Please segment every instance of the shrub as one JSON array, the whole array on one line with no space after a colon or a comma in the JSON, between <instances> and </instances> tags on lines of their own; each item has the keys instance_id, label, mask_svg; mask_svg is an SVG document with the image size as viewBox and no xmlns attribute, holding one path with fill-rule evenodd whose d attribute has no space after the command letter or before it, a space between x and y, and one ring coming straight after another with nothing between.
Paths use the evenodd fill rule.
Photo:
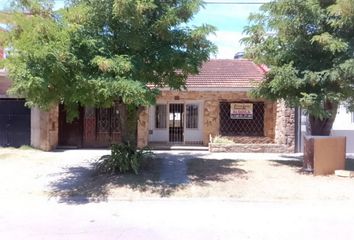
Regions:
<instances>
[{"instance_id":1,"label":"shrub","mask_svg":"<svg viewBox=\"0 0 354 240\"><path fill-rule=\"evenodd\" d=\"M149 149L145 148L141 149L137 149L133 146L129 144L113 144L111 147L111 155L102 158L98 160L95 164L95 169L100 173L120 173L133 172L136 174L138 174L141 164L141 163L144 158L152 155L152 153Z\"/></svg>"}]
</instances>

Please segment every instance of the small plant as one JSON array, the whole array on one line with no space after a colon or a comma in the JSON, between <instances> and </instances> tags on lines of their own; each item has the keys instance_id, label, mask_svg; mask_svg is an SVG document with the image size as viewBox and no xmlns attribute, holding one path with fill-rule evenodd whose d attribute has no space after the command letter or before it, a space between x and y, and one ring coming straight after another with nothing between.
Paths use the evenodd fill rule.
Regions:
<instances>
[{"instance_id":1,"label":"small plant","mask_svg":"<svg viewBox=\"0 0 354 240\"><path fill-rule=\"evenodd\" d=\"M113 144L111 147L111 155L103 157L96 162L95 165L96 170L100 173L120 173L133 172L138 175L138 173L143 159L152 155L152 153L149 149L145 148L141 149L137 149L137 148L128 143L126 144Z\"/></svg>"},{"instance_id":2,"label":"small plant","mask_svg":"<svg viewBox=\"0 0 354 240\"><path fill-rule=\"evenodd\" d=\"M234 143L234 142L226 137L222 136L216 136L212 139L212 143L228 144L230 144Z\"/></svg>"}]
</instances>

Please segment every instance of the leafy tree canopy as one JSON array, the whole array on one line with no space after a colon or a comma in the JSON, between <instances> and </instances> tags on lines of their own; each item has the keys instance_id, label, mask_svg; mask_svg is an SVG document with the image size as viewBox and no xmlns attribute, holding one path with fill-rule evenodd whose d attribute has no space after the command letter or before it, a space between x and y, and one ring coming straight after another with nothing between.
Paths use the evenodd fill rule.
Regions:
<instances>
[{"instance_id":1,"label":"leafy tree canopy","mask_svg":"<svg viewBox=\"0 0 354 240\"><path fill-rule=\"evenodd\" d=\"M254 92L255 96L268 98L274 100L283 98L290 107L300 106L308 112L313 134L329 134L339 102L346 102L349 109L354 109L354 0L278 0L262 5L260 13L250 15L250 24L245 29L245 33L249 35L243 41L247 47L246 55L258 62L266 64L271 68L264 82Z\"/></svg>"},{"instance_id":2,"label":"leafy tree canopy","mask_svg":"<svg viewBox=\"0 0 354 240\"><path fill-rule=\"evenodd\" d=\"M70 119L77 115L78 105L101 107L111 106L117 100L131 106L148 105L154 102L157 91L147 87L147 83L157 86L166 86L176 89L183 88L187 75L196 73L202 62L207 60L211 52L215 51L215 46L205 37L215 29L208 25L190 27L186 24L203 4L200 0L177 0L169 1L147 0L70 0L65 8L57 11L53 11L53 0L14 0L10 11L1 14L0 18L7 26L0 36L0 43L6 46L10 56L3 63L6 67L13 82L12 93L26 98L29 105L34 105L47 109L59 103L64 103Z\"/></svg>"}]
</instances>

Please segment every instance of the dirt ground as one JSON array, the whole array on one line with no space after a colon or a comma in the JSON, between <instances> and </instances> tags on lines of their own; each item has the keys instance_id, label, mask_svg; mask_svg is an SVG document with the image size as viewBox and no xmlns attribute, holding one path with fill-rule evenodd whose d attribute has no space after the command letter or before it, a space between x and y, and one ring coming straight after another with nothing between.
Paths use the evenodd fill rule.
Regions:
<instances>
[{"instance_id":1,"label":"dirt ground","mask_svg":"<svg viewBox=\"0 0 354 240\"><path fill-rule=\"evenodd\" d=\"M354 178L343 178L335 176L314 176L301 171L302 157L297 155L289 155L285 156L257 154L229 154L201 152L157 152L154 158L144 162L141 174L109 175L97 175L92 168L92 163L109 152L105 150L76 150L57 152L44 152L28 149L23 150L7 148L1 148L0 153L0 181L3 185L0 189L0 196L10 198L45 197L68 203L75 202L82 202L103 201L109 199L126 199L130 200L152 198L230 198L248 201L254 201L339 200L354 200ZM347 158L347 169L354 169L354 160Z\"/></svg>"}]
</instances>

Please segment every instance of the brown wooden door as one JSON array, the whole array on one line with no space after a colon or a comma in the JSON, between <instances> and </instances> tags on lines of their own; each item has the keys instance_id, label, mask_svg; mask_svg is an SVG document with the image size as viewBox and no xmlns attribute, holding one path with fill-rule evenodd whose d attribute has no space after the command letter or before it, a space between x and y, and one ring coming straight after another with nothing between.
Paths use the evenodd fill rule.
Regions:
<instances>
[{"instance_id":1,"label":"brown wooden door","mask_svg":"<svg viewBox=\"0 0 354 240\"><path fill-rule=\"evenodd\" d=\"M60 146L77 147L82 147L83 137L83 108L79 107L79 117L74 119L70 124L66 120L66 112L63 105L59 105L59 144Z\"/></svg>"}]
</instances>

